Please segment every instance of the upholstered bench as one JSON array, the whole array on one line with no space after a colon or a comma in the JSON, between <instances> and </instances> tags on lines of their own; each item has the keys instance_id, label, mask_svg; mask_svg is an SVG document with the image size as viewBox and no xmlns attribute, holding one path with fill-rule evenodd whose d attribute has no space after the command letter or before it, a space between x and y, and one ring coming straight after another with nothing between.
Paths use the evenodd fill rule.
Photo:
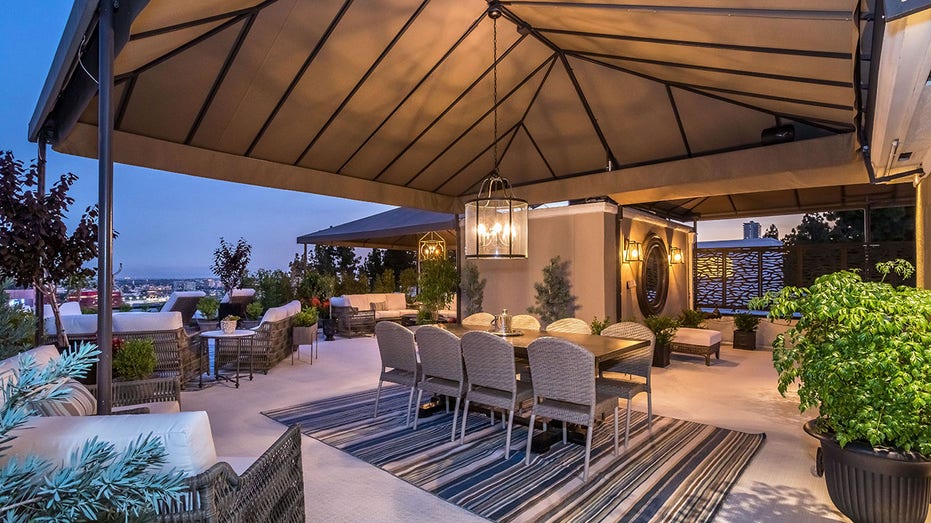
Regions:
<instances>
[{"instance_id":1,"label":"upholstered bench","mask_svg":"<svg viewBox=\"0 0 931 523\"><path fill-rule=\"evenodd\" d=\"M670 346L670 352L676 352L700 355L704 356L706 365L710 367L710 355L715 354L716 358L720 360L720 351L721 333L715 330L694 328L678 328Z\"/></svg>"}]
</instances>

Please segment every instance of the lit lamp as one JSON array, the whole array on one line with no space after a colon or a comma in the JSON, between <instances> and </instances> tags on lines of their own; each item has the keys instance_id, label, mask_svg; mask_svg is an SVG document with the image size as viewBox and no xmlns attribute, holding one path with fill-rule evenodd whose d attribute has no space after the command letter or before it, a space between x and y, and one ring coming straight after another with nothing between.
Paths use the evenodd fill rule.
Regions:
<instances>
[{"instance_id":1,"label":"lit lamp","mask_svg":"<svg viewBox=\"0 0 931 523\"><path fill-rule=\"evenodd\" d=\"M670 246L668 257L670 265L679 264L684 264L684 256L682 251L679 247Z\"/></svg>"},{"instance_id":2,"label":"lit lamp","mask_svg":"<svg viewBox=\"0 0 931 523\"><path fill-rule=\"evenodd\" d=\"M420 260L431 260L444 259L446 256L446 242L440 235L432 231L425 234L419 241L418 249Z\"/></svg>"},{"instance_id":3,"label":"lit lamp","mask_svg":"<svg viewBox=\"0 0 931 523\"><path fill-rule=\"evenodd\" d=\"M625 240L624 253L624 263L639 262L643 259L642 247L641 243L629 239Z\"/></svg>"},{"instance_id":4,"label":"lit lamp","mask_svg":"<svg viewBox=\"0 0 931 523\"><path fill-rule=\"evenodd\" d=\"M493 21L493 76L494 162L492 172L481 182L478 196L465 204L465 246L464 257L469 258L528 258L528 201L514 197L510 182L498 174L498 165L497 64L497 19L503 14L500 5L495 1L489 6L487 14Z\"/></svg>"}]
</instances>

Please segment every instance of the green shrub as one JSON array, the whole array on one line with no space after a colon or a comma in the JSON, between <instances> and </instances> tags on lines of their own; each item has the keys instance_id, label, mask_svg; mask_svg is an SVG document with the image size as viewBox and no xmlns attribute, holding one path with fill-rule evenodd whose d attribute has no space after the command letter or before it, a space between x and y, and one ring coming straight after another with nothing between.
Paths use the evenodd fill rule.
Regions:
<instances>
[{"instance_id":1,"label":"green shrub","mask_svg":"<svg viewBox=\"0 0 931 523\"><path fill-rule=\"evenodd\" d=\"M654 333L657 347L667 347L672 340L679 326L678 321L674 318L668 316L658 315L653 315L644 318L643 323Z\"/></svg>"},{"instance_id":2,"label":"green shrub","mask_svg":"<svg viewBox=\"0 0 931 523\"><path fill-rule=\"evenodd\" d=\"M604 328L610 324L610 317L605 317L604 320L599 320L597 316L595 316L592 321L590 325L593 334L600 335Z\"/></svg>"},{"instance_id":3,"label":"green shrub","mask_svg":"<svg viewBox=\"0 0 931 523\"><path fill-rule=\"evenodd\" d=\"M295 314L292 319L292 325L295 327L311 327L317 324L319 318L317 309L312 307L307 307L302 309L299 313Z\"/></svg>"},{"instance_id":4,"label":"green shrub","mask_svg":"<svg viewBox=\"0 0 931 523\"><path fill-rule=\"evenodd\" d=\"M120 306L118 310L121 312L130 312L133 310L133 306L131 304L125 303L121 305Z\"/></svg>"},{"instance_id":5,"label":"green shrub","mask_svg":"<svg viewBox=\"0 0 931 523\"><path fill-rule=\"evenodd\" d=\"M757 316L747 313L736 313L733 318L736 330L748 332L755 330L762 319Z\"/></svg>"},{"instance_id":6,"label":"green shrub","mask_svg":"<svg viewBox=\"0 0 931 523\"><path fill-rule=\"evenodd\" d=\"M292 287L291 276L287 273L281 270L273 270L259 269L251 277L250 283L256 290L257 301L266 309L283 305L294 299L295 293Z\"/></svg>"},{"instance_id":7,"label":"green shrub","mask_svg":"<svg viewBox=\"0 0 931 523\"><path fill-rule=\"evenodd\" d=\"M9 298L5 292L0 291L0 359L5 359L19 353L32 348L34 339L35 315L19 305L9 305ZM45 322L55 322L52 317ZM7 282L0 282L0 286L5 286Z\"/></svg>"},{"instance_id":8,"label":"green shrub","mask_svg":"<svg viewBox=\"0 0 931 523\"><path fill-rule=\"evenodd\" d=\"M153 339L128 339L120 340L119 344L114 339L113 368L114 375L125 380L140 380L150 378L154 372L157 362Z\"/></svg>"},{"instance_id":9,"label":"green shrub","mask_svg":"<svg viewBox=\"0 0 931 523\"><path fill-rule=\"evenodd\" d=\"M219 307L219 301L216 297L210 296L206 296L199 299L197 306L197 310L201 312L205 319L209 320L216 319Z\"/></svg>"},{"instance_id":10,"label":"green shrub","mask_svg":"<svg viewBox=\"0 0 931 523\"><path fill-rule=\"evenodd\" d=\"M264 308L261 302L256 301L248 304L245 309L245 313L247 318L251 320L259 320L264 313Z\"/></svg>"},{"instance_id":11,"label":"green shrub","mask_svg":"<svg viewBox=\"0 0 931 523\"><path fill-rule=\"evenodd\" d=\"M678 315L678 322L680 327L693 328L700 328L704 322L705 318L705 314L699 310L685 309Z\"/></svg>"}]
</instances>

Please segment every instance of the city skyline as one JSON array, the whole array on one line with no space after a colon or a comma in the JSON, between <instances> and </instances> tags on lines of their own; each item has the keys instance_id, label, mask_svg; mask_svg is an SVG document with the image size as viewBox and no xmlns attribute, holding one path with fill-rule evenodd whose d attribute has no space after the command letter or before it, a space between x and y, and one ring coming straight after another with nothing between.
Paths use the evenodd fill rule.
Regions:
<instances>
[{"instance_id":1,"label":"city skyline","mask_svg":"<svg viewBox=\"0 0 931 523\"><path fill-rule=\"evenodd\" d=\"M312 194L253 186L117 164L114 168L114 228L120 234L114 241L114 267L124 266L118 277L159 278L189 278L210 277L212 256L221 236L230 241L244 237L253 247L251 269L286 269L290 261L304 249L295 242L298 236L388 210L391 206ZM6 52L0 54L0 66L12 74L1 90L3 102L0 106L0 150L12 150L17 159L28 165L37 157L37 145L27 141L27 127L47 74L72 5L68 0L51 0L47 2L19 2L11 4L0 23L0 40ZM50 183L68 171L79 176L69 194L76 200L68 216L76 220L85 208L97 203L97 160L60 154L50 149L47 158L47 176ZM741 238L743 219L701 222L698 228L700 241ZM756 217L764 229L775 222L782 236L798 222L798 217Z\"/></svg>"}]
</instances>

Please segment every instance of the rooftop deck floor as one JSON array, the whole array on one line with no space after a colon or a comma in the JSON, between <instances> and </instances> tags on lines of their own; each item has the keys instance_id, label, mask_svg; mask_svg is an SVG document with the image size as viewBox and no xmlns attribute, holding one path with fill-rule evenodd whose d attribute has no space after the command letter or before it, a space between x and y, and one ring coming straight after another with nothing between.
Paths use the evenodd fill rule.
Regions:
<instances>
[{"instance_id":1,"label":"rooftop deck floor","mask_svg":"<svg viewBox=\"0 0 931 523\"><path fill-rule=\"evenodd\" d=\"M706 368L702 357L673 354L670 367L654 370L653 413L749 432L765 432L768 439L727 497L715 521L744 523L749 521L808 522L845 521L829 501L824 481L813 473L817 443L802 431L802 423L813 416L799 414L795 398L782 398L776 390L776 375L768 350L749 351L737 350L725 345L721 350L721 360ZM222 385L182 393L182 410L207 410L219 456L258 456L283 432L284 427L260 414L261 411L371 388L376 384L380 363L375 338L338 339L334 341L321 341L319 357L311 366L308 360L309 347L302 348L302 360L284 361L266 375L258 374L252 382L244 380L238 390ZM479 521L483 519L427 493L371 465L305 436L303 453L307 521L447 521ZM646 410L646 399L643 394L634 400L634 409Z\"/></svg>"}]
</instances>

